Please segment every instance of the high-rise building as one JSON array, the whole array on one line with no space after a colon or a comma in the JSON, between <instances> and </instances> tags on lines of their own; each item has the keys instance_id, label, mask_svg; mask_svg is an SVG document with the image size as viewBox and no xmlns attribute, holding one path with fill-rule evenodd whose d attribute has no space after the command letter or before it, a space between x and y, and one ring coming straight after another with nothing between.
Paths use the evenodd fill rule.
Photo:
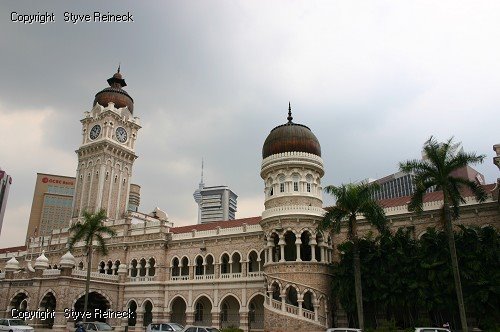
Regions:
<instances>
[{"instance_id":1,"label":"high-rise building","mask_svg":"<svg viewBox=\"0 0 500 332\"><path fill-rule=\"evenodd\" d=\"M194 200L198 205L198 224L216 221L230 220L234 220L237 209L237 195L226 186L219 186L205 187L203 175L203 160L202 162L201 180L199 184L199 188L193 193Z\"/></svg>"},{"instance_id":2,"label":"high-rise building","mask_svg":"<svg viewBox=\"0 0 500 332\"><path fill-rule=\"evenodd\" d=\"M27 242L32 237L49 236L53 230L68 227L71 216L73 197L75 185L75 177L64 176L40 173L37 173L36 181L26 238Z\"/></svg>"},{"instance_id":3,"label":"high-rise building","mask_svg":"<svg viewBox=\"0 0 500 332\"><path fill-rule=\"evenodd\" d=\"M9 188L12 183L12 177L10 176L4 171L0 168L0 234L1 232L2 226L8 197L9 189Z\"/></svg>"}]
</instances>

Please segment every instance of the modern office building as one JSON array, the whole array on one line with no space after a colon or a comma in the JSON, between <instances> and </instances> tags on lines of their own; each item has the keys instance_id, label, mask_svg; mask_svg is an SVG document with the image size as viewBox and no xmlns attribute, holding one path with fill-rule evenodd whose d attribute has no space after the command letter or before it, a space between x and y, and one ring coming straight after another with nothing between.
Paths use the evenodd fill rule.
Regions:
<instances>
[{"instance_id":1,"label":"modern office building","mask_svg":"<svg viewBox=\"0 0 500 332\"><path fill-rule=\"evenodd\" d=\"M388 199L412 195L414 191L414 175L410 173L400 172L395 173L376 180L372 180L380 185L380 189L373 193L373 198L377 200ZM483 175L473 168L469 166L466 166L453 173L454 176L465 178L483 185L486 183ZM431 188L426 192L431 192L435 191L435 188Z\"/></svg>"},{"instance_id":2,"label":"modern office building","mask_svg":"<svg viewBox=\"0 0 500 332\"><path fill-rule=\"evenodd\" d=\"M5 213L10 185L12 184L12 177L10 176L4 171L0 168L0 233L1 233L4 215Z\"/></svg>"},{"instance_id":3,"label":"modern office building","mask_svg":"<svg viewBox=\"0 0 500 332\"><path fill-rule=\"evenodd\" d=\"M35 186L31 210L26 237L27 242L31 238L49 236L53 230L67 227L71 218L73 197L75 185L75 178L73 177L49 174L41 173L37 173Z\"/></svg>"},{"instance_id":4,"label":"modern office building","mask_svg":"<svg viewBox=\"0 0 500 332\"><path fill-rule=\"evenodd\" d=\"M200 188L196 190L193 195L195 200L198 205L198 223L204 223L216 221L230 220L234 220L237 209L237 195L226 186L222 186L202 187L202 183L200 183Z\"/></svg>"},{"instance_id":5,"label":"modern office building","mask_svg":"<svg viewBox=\"0 0 500 332\"><path fill-rule=\"evenodd\" d=\"M230 220L234 220L237 209L237 195L226 186L216 186L206 187L204 181L204 164L202 159L201 179L198 187L193 194L193 198L198 205L198 224L217 221Z\"/></svg>"}]
</instances>

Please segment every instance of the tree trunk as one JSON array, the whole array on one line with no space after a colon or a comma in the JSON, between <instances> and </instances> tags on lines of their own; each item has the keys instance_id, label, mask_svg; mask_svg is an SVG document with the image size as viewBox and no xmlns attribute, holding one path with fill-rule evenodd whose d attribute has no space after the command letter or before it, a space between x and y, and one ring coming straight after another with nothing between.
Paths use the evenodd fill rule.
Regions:
<instances>
[{"instance_id":1,"label":"tree trunk","mask_svg":"<svg viewBox=\"0 0 500 332\"><path fill-rule=\"evenodd\" d=\"M88 308L88 300L89 296L90 280L91 267L92 255L92 241L91 243L87 249L87 266L86 287L85 292L84 307L84 311L83 322L86 322L86 316Z\"/></svg>"},{"instance_id":2,"label":"tree trunk","mask_svg":"<svg viewBox=\"0 0 500 332\"><path fill-rule=\"evenodd\" d=\"M462 327L462 331L468 332L467 319L466 317L465 306L463 298L461 283L459 271L458 262L454 238L450 208L448 202L448 197L446 191L443 191L444 197L444 214L446 231L448 239L448 243L451 257L452 268L454 279L455 286L459 309L460 318Z\"/></svg>"},{"instance_id":3,"label":"tree trunk","mask_svg":"<svg viewBox=\"0 0 500 332\"><path fill-rule=\"evenodd\" d=\"M360 259L359 252L358 239L355 237L353 245L353 260L354 270L355 288L355 292L357 309L358 321L359 329L364 330L363 302L362 299L362 287L361 280Z\"/></svg>"}]
</instances>

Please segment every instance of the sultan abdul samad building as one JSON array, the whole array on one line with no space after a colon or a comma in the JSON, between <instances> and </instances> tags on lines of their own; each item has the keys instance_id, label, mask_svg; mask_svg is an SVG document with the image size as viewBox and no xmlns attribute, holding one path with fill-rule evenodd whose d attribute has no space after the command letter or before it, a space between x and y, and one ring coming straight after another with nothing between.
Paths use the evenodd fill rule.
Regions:
<instances>
[{"instance_id":1,"label":"sultan abdul samad building","mask_svg":"<svg viewBox=\"0 0 500 332\"><path fill-rule=\"evenodd\" d=\"M96 317L114 326L117 331L140 331L150 322L178 322L184 324L221 326L238 326L246 331L324 331L326 327L345 324L345 314L333 303L329 286L332 277L329 263L337 257L335 246L346 238L345 233L335 235L317 231L317 226L323 215L321 178L324 174L320 143L308 127L294 122L290 110L286 123L274 128L264 141L260 174L263 180L265 210L257 217L176 227L161 210L149 215L130 211L127 207L136 187L130 183L136 158L135 143L141 126L134 114L133 98L124 90L125 82L119 71L108 80L109 86L96 94L92 109L84 113L82 124L83 139L77 151L78 158L72 224L80 219L83 211L107 210L108 220L104 223L117 231L117 236L106 239L109 252L105 258L94 253L89 310L129 311L133 315L122 318ZM44 310L55 313L51 318L28 321L30 325L61 331L73 329L73 318L66 316L71 311L82 311L85 287L86 259L83 243L78 243L72 253L67 251L68 231L64 228L52 231L48 241L32 241L27 248L16 253L3 253L0 257L0 315L10 318L12 309L33 311ZM423 215L419 217L409 213L406 206L408 199L390 199L381 201L393 227L409 226L417 237L437 221L442 201L439 191L426 195ZM467 197L460 223L482 225L499 225L498 187L493 184L485 187L489 195L487 202L479 204L471 197ZM360 232L370 231L369 225L361 225Z\"/></svg>"}]
</instances>

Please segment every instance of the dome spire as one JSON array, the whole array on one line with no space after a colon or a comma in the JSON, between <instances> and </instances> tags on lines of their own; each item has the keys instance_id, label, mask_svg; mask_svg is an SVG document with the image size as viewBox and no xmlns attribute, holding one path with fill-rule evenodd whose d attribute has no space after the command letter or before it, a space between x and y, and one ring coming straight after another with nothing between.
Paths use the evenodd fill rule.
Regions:
<instances>
[{"instance_id":1,"label":"dome spire","mask_svg":"<svg viewBox=\"0 0 500 332\"><path fill-rule=\"evenodd\" d=\"M288 118L287 116L288 123L292 123L293 117L292 118L291 107L290 103L289 101L288 114Z\"/></svg>"},{"instance_id":2,"label":"dome spire","mask_svg":"<svg viewBox=\"0 0 500 332\"><path fill-rule=\"evenodd\" d=\"M117 73L121 73L120 72L121 63L119 61L119 67L118 65Z\"/></svg>"}]
</instances>

